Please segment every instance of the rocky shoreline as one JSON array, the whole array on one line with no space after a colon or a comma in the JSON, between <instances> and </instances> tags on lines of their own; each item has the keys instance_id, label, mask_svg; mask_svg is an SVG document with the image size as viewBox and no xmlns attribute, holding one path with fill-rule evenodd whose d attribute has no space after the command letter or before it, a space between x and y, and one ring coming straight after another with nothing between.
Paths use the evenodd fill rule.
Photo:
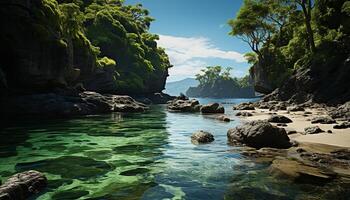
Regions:
<instances>
[{"instance_id":1,"label":"rocky shoreline","mask_svg":"<svg viewBox=\"0 0 350 200\"><path fill-rule=\"evenodd\" d=\"M350 101L337 107L332 107L321 104L310 103L300 104L293 104L281 101L265 101L261 101L252 103L244 103L233 106L233 110L237 111L235 115L239 117L243 120L243 124L227 131L228 144L241 147L234 150L248 159L264 163L269 165L268 172L273 176L285 178L297 183L304 183L316 185L322 185L334 181L350 183L350 126L348 126L350 119ZM202 107L197 100L181 98L170 101L167 108L179 112L200 112ZM202 130L192 134L191 141L196 145L209 143L214 141L214 135ZM329 136L324 140L317 140L318 137L324 135ZM304 136L312 138L307 139L303 138Z\"/></svg>"},{"instance_id":2,"label":"rocky shoreline","mask_svg":"<svg viewBox=\"0 0 350 200\"><path fill-rule=\"evenodd\" d=\"M5 119L32 117L49 117L53 118L70 117L97 114L116 112L126 113L143 112L150 108L146 105L153 104L164 104L168 101L174 98L174 97L161 93L143 95L139 95L134 98L126 95L102 94L90 91L79 91L72 89L70 90L66 89L64 90L58 90L48 93L34 94L10 96L0 98L0 105L1 113L0 118Z\"/></svg>"}]
</instances>

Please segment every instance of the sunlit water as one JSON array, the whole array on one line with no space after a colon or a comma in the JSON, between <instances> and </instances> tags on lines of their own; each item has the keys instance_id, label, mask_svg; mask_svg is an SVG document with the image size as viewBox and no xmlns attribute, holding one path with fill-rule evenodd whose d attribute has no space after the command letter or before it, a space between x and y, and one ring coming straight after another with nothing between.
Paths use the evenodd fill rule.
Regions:
<instances>
[{"instance_id":1,"label":"sunlit water","mask_svg":"<svg viewBox=\"0 0 350 200\"><path fill-rule=\"evenodd\" d=\"M268 165L255 163L241 156L237 148L227 144L227 130L238 125L241 121L233 115L232 104L247 101L247 99L201 99L201 103L216 102L224 103L227 115L235 120L229 123L217 121L211 116L196 114L172 113L167 111L165 106L154 106L147 112L140 114L114 114L90 116L80 118L61 120L30 120L14 122L0 132L0 175L2 180L17 172L34 169L45 173L49 180L49 188L35 199L145 199L149 200L168 199L196 199L200 200L213 199L304 199L320 197L322 199L328 197L324 187L317 187L309 185L297 185L282 179L274 178L268 174ZM215 140L212 144L200 145L195 145L190 142L191 133L199 130L205 130L210 132L215 136ZM342 188L335 189L329 198L333 198L332 194L341 193Z\"/></svg>"}]
</instances>

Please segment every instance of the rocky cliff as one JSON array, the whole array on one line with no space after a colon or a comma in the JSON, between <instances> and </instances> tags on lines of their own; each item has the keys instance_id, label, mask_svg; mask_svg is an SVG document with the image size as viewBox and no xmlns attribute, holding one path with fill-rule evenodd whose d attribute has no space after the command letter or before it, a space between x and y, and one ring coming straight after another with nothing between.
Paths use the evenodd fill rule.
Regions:
<instances>
[{"instance_id":1,"label":"rocky cliff","mask_svg":"<svg viewBox=\"0 0 350 200\"><path fill-rule=\"evenodd\" d=\"M164 88L170 64L163 55L159 56L161 52L154 41L150 50L154 53L147 56L154 58L151 62L143 59L145 65L124 59L121 54L112 51L119 52L128 51L128 56L133 54L132 51L136 44L127 42L120 46L114 45L119 41L109 40L110 46L97 47L98 43L91 44L90 40L95 41L94 38L88 38L81 30L74 33L68 32L62 21L63 12L59 4L54 0L2 0L0 4L0 89L0 96L51 92L58 88L77 87L102 93L129 94L145 94L161 92ZM117 64L106 56L110 51L113 59L118 61ZM138 74L144 70L145 80L140 79ZM139 41L140 43L153 42L153 39ZM114 3L112 9L120 9ZM104 35L98 36L94 33L93 37L105 37ZM111 34L118 30L110 30ZM117 65L120 61L124 66ZM102 25L109 26L108 22ZM125 33L125 38L130 36ZM118 71L118 69L129 69L125 70ZM90 5L84 2L84 6Z\"/></svg>"},{"instance_id":2,"label":"rocky cliff","mask_svg":"<svg viewBox=\"0 0 350 200\"><path fill-rule=\"evenodd\" d=\"M321 56L317 56L307 65L303 68L296 71L293 76L286 81L283 85L264 98L264 100L276 100L289 101L299 103L310 101L318 103L339 104L346 102L350 100L350 55L346 52L350 52L347 46L349 43L342 43L333 42L329 48L325 48L328 52L324 54L324 52L318 52L327 56L320 60Z\"/></svg>"}]
</instances>

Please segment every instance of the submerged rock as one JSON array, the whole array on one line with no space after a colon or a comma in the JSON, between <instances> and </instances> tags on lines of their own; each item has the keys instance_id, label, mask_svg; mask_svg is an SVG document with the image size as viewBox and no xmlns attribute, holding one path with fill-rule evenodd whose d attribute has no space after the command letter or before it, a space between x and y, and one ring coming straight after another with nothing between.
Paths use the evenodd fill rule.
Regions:
<instances>
[{"instance_id":1,"label":"submerged rock","mask_svg":"<svg viewBox=\"0 0 350 200\"><path fill-rule=\"evenodd\" d=\"M28 171L16 174L10 177L5 183L0 186L0 200L23 200L27 199L33 195L38 193L42 191L47 185L48 183L47 179L44 174L41 173L37 171L31 170L29 171Z\"/></svg>"},{"instance_id":2,"label":"submerged rock","mask_svg":"<svg viewBox=\"0 0 350 200\"><path fill-rule=\"evenodd\" d=\"M270 172L275 175L287 177L298 183L304 183L323 184L328 182L336 177L336 173L326 169L321 169L320 167L309 165L304 164L300 162L293 160L286 159L282 158L278 158L280 159L275 159L272 163L270 167Z\"/></svg>"},{"instance_id":3,"label":"submerged rock","mask_svg":"<svg viewBox=\"0 0 350 200\"><path fill-rule=\"evenodd\" d=\"M336 123L336 121L330 117L328 116L319 116L321 117L316 117L312 119L311 118L311 123L313 124L317 123L324 124L331 124Z\"/></svg>"},{"instance_id":4,"label":"submerged rock","mask_svg":"<svg viewBox=\"0 0 350 200\"><path fill-rule=\"evenodd\" d=\"M209 143L214 141L214 137L211 133L207 132L200 130L202 131L197 132L192 134L191 139L192 143L199 144Z\"/></svg>"},{"instance_id":5,"label":"submerged rock","mask_svg":"<svg viewBox=\"0 0 350 200\"><path fill-rule=\"evenodd\" d=\"M324 132L324 130L323 130L318 126L314 126L310 127L306 127L304 130L306 135L307 134L315 134Z\"/></svg>"},{"instance_id":6,"label":"submerged rock","mask_svg":"<svg viewBox=\"0 0 350 200\"><path fill-rule=\"evenodd\" d=\"M194 99L188 100L175 99L175 100L169 102L167 108L172 111L185 112L199 112L201 107L201 106L199 103L199 101Z\"/></svg>"},{"instance_id":7,"label":"submerged rock","mask_svg":"<svg viewBox=\"0 0 350 200\"><path fill-rule=\"evenodd\" d=\"M56 158L51 159L36 161L37 162L20 163L16 164L16 170L21 171L31 169L33 169L52 174L59 175L63 178L76 179L84 180L101 176L114 169L114 167L103 161L97 161L93 159L87 157L73 156L63 156Z\"/></svg>"},{"instance_id":8,"label":"submerged rock","mask_svg":"<svg viewBox=\"0 0 350 200\"><path fill-rule=\"evenodd\" d=\"M280 115L272 115L268 120L268 122L277 123L292 123L293 121L287 117Z\"/></svg>"},{"instance_id":9,"label":"submerged rock","mask_svg":"<svg viewBox=\"0 0 350 200\"><path fill-rule=\"evenodd\" d=\"M229 142L234 143L240 143L245 144L251 147L258 148L266 147L281 148L288 148L291 146L288 135L284 129L276 127L265 121L258 120L256 121L252 121L236 127L237 128L230 129L227 133L228 138Z\"/></svg>"},{"instance_id":10,"label":"submerged rock","mask_svg":"<svg viewBox=\"0 0 350 200\"><path fill-rule=\"evenodd\" d=\"M201 112L206 114L217 113L223 113L225 112L224 107L221 106L217 103L210 103L212 104L203 105L200 110Z\"/></svg>"},{"instance_id":11,"label":"submerged rock","mask_svg":"<svg viewBox=\"0 0 350 200\"><path fill-rule=\"evenodd\" d=\"M216 119L222 121L226 122L230 122L232 120L230 118L224 115L219 115L221 116L216 117Z\"/></svg>"}]
</instances>

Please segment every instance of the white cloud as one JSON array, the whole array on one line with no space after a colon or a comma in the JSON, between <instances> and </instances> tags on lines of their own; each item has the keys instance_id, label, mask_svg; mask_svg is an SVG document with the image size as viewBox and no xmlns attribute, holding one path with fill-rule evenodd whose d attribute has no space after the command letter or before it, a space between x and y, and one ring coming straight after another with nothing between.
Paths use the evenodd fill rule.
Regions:
<instances>
[{"instance_id":1,"label":"white cloud","mask_svg":"<svg viewBox=\"0 0 350 200\"><path fill-rule=\"evenodd\" d=\"M221 50L213 45L208 38L200 37L178 37L166 35L160 35L160 40L158 41L158 45L166 49L174 65L181 63L194 58L218 58L230 60L237 62L246 62L243 54L233 51L227 51Z\"/></svg>"},{"instance_id":2,"label":"white cloud","mask_svg":"<svg viewBox=\"0 0 350 200\"><path fill-rule=\"evenodd\" d=\"M169 56L170 60L174 67L170 69L169 73L170 75L169 79L172 80L180 79L186 77L192 77L199 72L201 68L205 67L208 64L202 59L211 58L224 59L240 63L247 62L244 58L243 54L233 51L225 51L218 48L214 46L208 38L200 37L178 37L166 35L159 35L160 38L158 42L158 46L165 48L166 52Z\"/></svg>"}]
</instances>

